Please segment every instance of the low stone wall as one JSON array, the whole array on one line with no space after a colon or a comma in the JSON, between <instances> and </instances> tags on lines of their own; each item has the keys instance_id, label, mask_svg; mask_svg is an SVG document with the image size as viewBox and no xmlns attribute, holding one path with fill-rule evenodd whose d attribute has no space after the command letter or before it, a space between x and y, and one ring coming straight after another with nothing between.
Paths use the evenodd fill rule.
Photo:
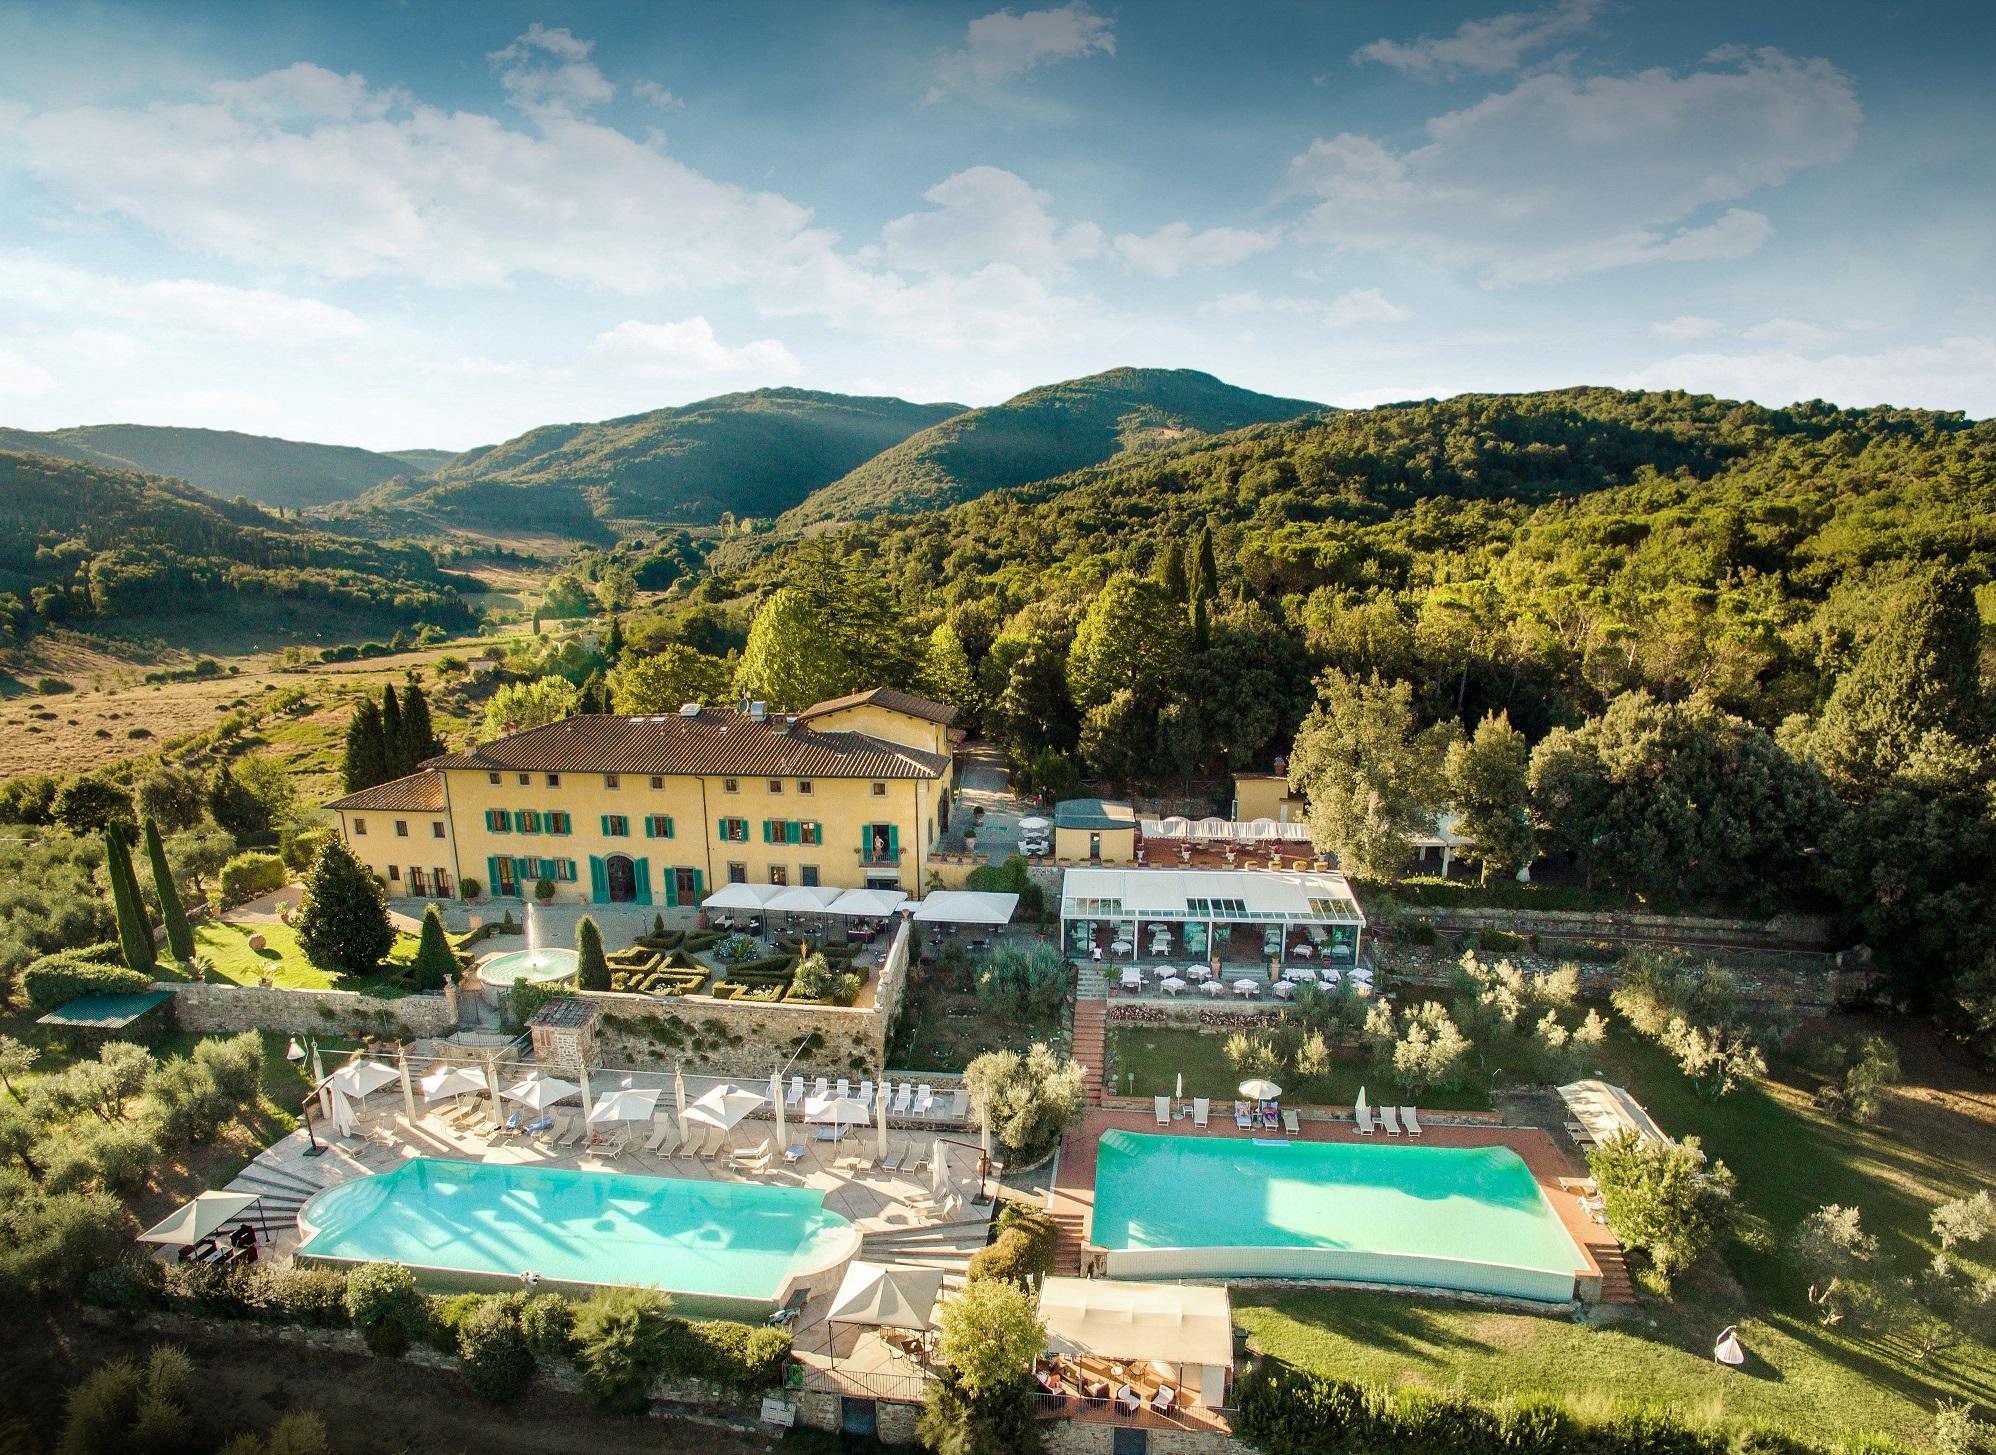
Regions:
<instances>
[{"instance_id":1,"label":"low stone wall","mask_svg":"<svg viewBox=\"0 0 1996 1455\"><path fill-rule=\"evenodd\" d=\"M325 1033L332 1028L354 1036L368 1035L407 1039L448 1035L457 1027L458 1009L454 987L439 994L418 994L395 998L378 998L349 991L296 988L269 988L228 984L158 982L152 988L172 992L174 1017L181 1029L197 1034L231 1034L247 1030L288 1034Z\"/></svg>"},{"instance_id":2,"label":"low stone wall","mask_svg":"<svg viewBox=\"0 0 1996 1455\"><path fill-rule=\"evenodd\" d=\"M921 1408L920 1404L897 1400L877 1399L875 1403L876 1435L884 1445L913 1447L917 1444L916 1426ZM826 1391L807 1389L793 1392L798 1425L821 1430L834 1431L841 1429L841 1395Z\"/></svg>"},{"instance_id":3,"label":"low stone wall","mask_svg":"<svg viewBox=\"0 0 1996 1455\"><path fill-rule=\"evenodd\" d=\"M1742 1002L1805 1014L1823 1014L1856 998L1872 979L1868 966L1847 968L1837 957L1803 954L1801 963L1779 960L1744 964L1718 956L1733 978ZM1454 986L1461 952L1444 946L1415 946L1397 943L1388 946L1379 956L1393 983L1445 988ZM1546 973L1564 962L1557 943L1543 943L1538 951L1478 951L1484 960L1507 959L1526 973ZM1622 983L1620 962L1576 961L1583 996L1605 997Z\"/></svg>"},{"instance_id":4,"label":"low stone wall","mask_svg":"<svg viewBox=\"0 0 1996 1455\"><path fill-rule=\"evenodd\" d=\"M1044 1455L1111 1455L1118 1424L1076 1420L1045 1420L1039 1426ZM1236 1436L1215 1430L1183 1430L1159 1428L1147 1425L1146 1449L1153 1455L1257 1455L1256 1449Z\"/></svg>"},{"instance_id":5,"label":"low stone wall","mask_svg":"<svg viewBox=\"0 0 1996 1455\"><path fill-rule=\"evenodd\" d=\"M1726 942L1772 949L1831 950L1836 946L1835 924L1827 916L1779 915L1763 920L1681 915L1672 916L1625 912L1593 912L1435 906L1417 903L1404 906L1402 919L1425 921L1445 930L1501 930L1529 937L1533 935L1612 942L1661 943L1680 941L1687 943Z\"/></svg>"}]
</instances>

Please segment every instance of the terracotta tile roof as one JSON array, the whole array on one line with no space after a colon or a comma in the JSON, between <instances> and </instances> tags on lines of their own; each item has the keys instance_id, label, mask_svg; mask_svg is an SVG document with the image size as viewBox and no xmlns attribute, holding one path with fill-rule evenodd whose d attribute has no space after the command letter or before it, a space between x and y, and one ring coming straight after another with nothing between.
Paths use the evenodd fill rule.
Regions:
<instances>
[{"instance_id":1,"label":"terracotta tile roof","mask_svg":"<svg viewBox=\"0 0 1996 1455\"><path fill-rule=\"evenodd\" d=\"M875 706L898 713L941 724L953 723L959 712L956 708L885 687L876 688L817 703L797 714L798 720L805 721L814 717L862 706Z\"/></svg>"},{"instance_id":2,"label":"terracotta tile roof","mask_svg":"<svg viewBox=\"0 0 1996 1455\"><path fill-rule=\"evenodd\" d=\"M328 807L335 810L394 810L440 812L444 809L444 794L441 775L428 769L365 789L333 801Z\"/></svg>"},{"instance_id":3,"label":"terracotta tile roof","mask_svg":"<svg viewBox=\"0 0 1996 1455\"><path fill-rule=\"evenodd\" d=\"M559 772L884 779L930 779L942 776L949 763L945 757L855 732L818 731L777 714L758 720L737 710L708 708L691 717L678 714L640 717L584 715L571 717L429 761L427 767Z\"/></svg>"}]
</instances>

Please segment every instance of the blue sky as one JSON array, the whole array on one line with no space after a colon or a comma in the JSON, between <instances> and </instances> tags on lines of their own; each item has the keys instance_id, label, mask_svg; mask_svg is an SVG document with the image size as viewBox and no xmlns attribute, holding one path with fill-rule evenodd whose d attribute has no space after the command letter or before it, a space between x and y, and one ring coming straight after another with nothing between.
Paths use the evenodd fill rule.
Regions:
<instances>
[{"instance_id":1,"label":"blue sky","mask_svg":"<svg viewBox=\"0 0 1996 1455\"><path fill-rule=\"evenodd\" d=\"M1583 383L1686 388L1779 403L1810 397L1996 412L1996 6L1957 4L1324 4L954 5L192 4L0 4L0 423L37 428L115 420L202 425L382 447L469 447L556 420L603 418L770 383L988 404L1032 385L1123 364L1196 367L1261 390L1343 404Z\"/></svg>"}]
</instances>

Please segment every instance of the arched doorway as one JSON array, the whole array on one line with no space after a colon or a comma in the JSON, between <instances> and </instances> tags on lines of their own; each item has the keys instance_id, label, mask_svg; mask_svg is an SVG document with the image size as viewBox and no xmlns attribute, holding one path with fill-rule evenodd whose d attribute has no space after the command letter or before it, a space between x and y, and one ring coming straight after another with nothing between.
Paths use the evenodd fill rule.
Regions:
<instances>
[{"instance_id":1,"label":"arched doorway","mask_svg":"<svg viewBox=\"0 0 1996 1455\"><path fill-rule=\"evenodd\" d=\"M608 901L618 903L634 902L636 898L636 879L634 861L628 856L619 854L610 856L605 863Z\"/></svg>"}]
</instances>

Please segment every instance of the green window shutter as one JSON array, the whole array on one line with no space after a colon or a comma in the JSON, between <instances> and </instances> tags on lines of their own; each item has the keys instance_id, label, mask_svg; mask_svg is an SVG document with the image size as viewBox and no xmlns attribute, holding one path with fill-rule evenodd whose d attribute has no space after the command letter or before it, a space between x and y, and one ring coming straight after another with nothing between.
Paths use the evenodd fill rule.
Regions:
<instances>
[{"instance_id":1,"label":"green window shutter","mask_svg":"<svg viewBox=\"0 0 1996 1455\"><path fill-rule=\"evenodd\" d=\"M728 838L728 819L724 817L717 820L717 838L721 841L725 842Z\"/></svg>"},{"instance_id":2,"label":"green window shutter","mask_svg":"<svg viewBox=\"0 0 1996 1455\"><path fill-rule=\"evenodd\" d=\"M599 821L600 825L600 833L604 836L609 836L610 832L610 816L606 814L601 816Z\"/></svg>"},{"instance_id":3,"label":"green window shutter","mask_svg":"<svg viewBox=\"0 0 1996 1455\"><path fill-rule=\"evenodd\" d=\"M488 856L487 863L487 878L485 887L487 894L497 895L499 882L498 859L494 856Z\"/></svg>"},{"instance_id":4,"label":"green window shutter","mask_svg":"<svg viewBox=\"0 0 1996 1455\"><path fill-rule=\"evenodd\" d=\"M606 902L608 897L607 876L604 860L597 856L590 856L591 886L591 894L593 902L600 903Z\"/></svg>"},{"instance_id":5,"label":"green window shutter","mask_svg":"<svg viewBox=\"0 0 1996 1455\"><path fill-rule=\"evenodd\" d=\"M514 862L514 870L516 879L520 886L524 898L529 892L529 882L532 878L533 860L525 857L515 857Z\"/></svg>"},{"instance_id":6,"label":"green window shutter","mask_svg":"<svg viewBox=\"0 0 1996 1455\"><path fill-rule=\"evenodd\" d=\"M668 815L663 818L664 837L670 839L674 837L674 824L672 816Z\"/></svg>"},{"instance_id":7,"label":"green window shutter","mask_svg":"<svg viewBox=\"0 0 1996 1455\"><path fill-rule=\"evenodd\" d=\"M704 897L703 872L697 868L692 871L694 888L693 901L696 906Z\"/></svg>"},{"instance_id":8,"label":"green window shutter","mask_svg":"<svg viewBox=\"0 0 1996 1455\"><path fill-rule=\"evenodd\" d=\"M678 903L676 892L677 876L673 868L667 867L663 873L664 904L668 907L676 907Z\"/></svg>"},{"instance_id":9,"label":"green window shutter","mask_svg":"<svg viewBox=\"0 0 1996 1455\"><path fill-rule=\"evenodd\" d=\"M640 905L651 905L653 901L650 871L648 858L637 858L634 862L635 902Z\"/></svg>"},{"instance_id":10,"label":"green window shutter","mask_svg":"<svg viewBox=\"0 0 1996 1455\"><path fill-rule=\"evenodd\" d=\"M801 823L797 821L791 821L786 824L788 835L788 842L792 844L801 844L803 840Z\"/></svg>"},{"instance_id":11,"label":"green window shutter","mask_svg":"<svg viewBox=\"0 0 1996 1455\"><path fill-rule=\"evenodd\" d=\"M898 825L891 823L888 827L888 850L890 860L898 863L899 857Z\"/></svg>"},{"instance_id":12,"label":"green window shutter","mask_svg":"<svg viewBox=\"0 0 1996 1455\"><path fill-rule=\"evenodd\" d=\"M645 837L650 838L655 837L654 828L653 816L647 815L644 818Z\"/></svg>"},{"instance_id":13,"label":"green window shutter","mask_svg":"<svg viewBox=\"0 0 1996 1455\"><path fill-rule=\"evenodd\" d=\"M762 830L763 842L766 844L773 842L772 835L772 821L768 820L762 820Z\"/></svg>"}]
</instances>

